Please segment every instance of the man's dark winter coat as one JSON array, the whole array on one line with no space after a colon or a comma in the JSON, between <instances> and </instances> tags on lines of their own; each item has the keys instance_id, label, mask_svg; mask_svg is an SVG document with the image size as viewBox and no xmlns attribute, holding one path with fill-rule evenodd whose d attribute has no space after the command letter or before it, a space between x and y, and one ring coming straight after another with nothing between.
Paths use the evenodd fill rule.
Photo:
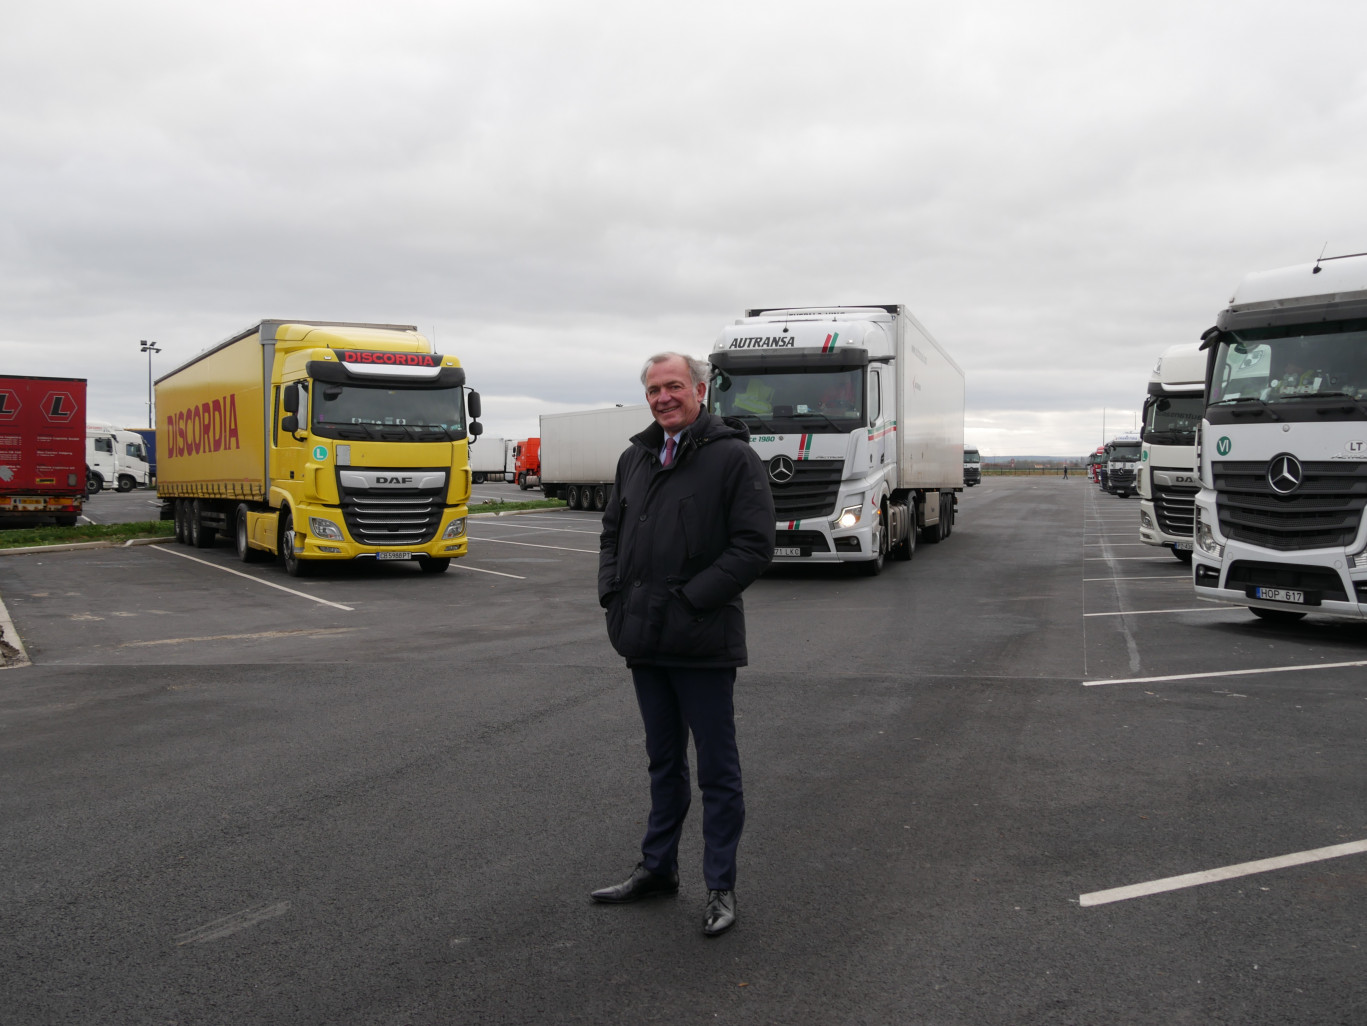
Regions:
<instances>
[{"instance_id":1,"label":"man's dark winter coat","mask_svg":"<svg viewBox=\"0 0 1367 1026\"><path fill-rule=\"evenodd\" d=\"M598 598L606 610L609 639L629 665L731 668L747 664L742 592L772 560L775 528L774 504L763 465L749 444L748 430L740 421L720 419L703 410L679 437L673 464L662 468L659 456L666 436L657 423L635 436L619 460L612 497L603 518Z\"/></svg>"}]
</instances>

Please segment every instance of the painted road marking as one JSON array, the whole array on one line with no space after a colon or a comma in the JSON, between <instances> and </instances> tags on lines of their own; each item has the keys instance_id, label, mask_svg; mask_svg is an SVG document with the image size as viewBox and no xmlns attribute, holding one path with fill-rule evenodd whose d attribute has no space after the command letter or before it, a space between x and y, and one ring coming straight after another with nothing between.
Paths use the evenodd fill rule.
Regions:
<instances>
[{"instance_id":1,"label":"painted road marking","mask_svg":"<svg viewBox=\"0 0 1367 1026\"><path fill-rule=\"evenodd\" d=\"M1367 852L1367 839L1249 862L1080 895L1079 904L1085 907L1114 902L1236 878L1329 859Z\"/></svg>"},{"instance_id":2,"label":"painted road marking","mask_svg":"<svg viewBox=\"0 0 1367 1026\"><path fill-rule=\"evenodd\" d=\"M1171 562L1173 558L1170 554L1163 556L1125 557L1084 557L1084 561L1130 561L1139 560Z\"/></svg>"},{"instance_id":3,"label":"painted road marking","mask_svg":"<svg viewBox=\"0 0 1367 1026\"><path fill-rule=\"evenodd\" d=\"M584 553L597 555L600 550L588 550L559 546L520 542L506 539L476 538L471 539L482 543L491 543L515 545L563 551Z\"/></svg>"},{"instance_id":4,"label":"painted road marking","mask_svg":"<svg viewBox=\"0 0 1367 1026\"><path fill-rule=\"evenodd\" d=\"M345 611L355 611L352 607L333 602L293 589L205 560L159 545L151 545L150 549L184 558L243 578L302 598Z\"/></svg>"},{"instance_id":5,"label":"painted road marking","mask_svg":"<svg viewBox=\"0 0 1367 1026\"><path fill-rule=\"evenodd\" d=\"M481 521L477 526L485 526L497 524L524 530L542 531L556 533L581 533L596 536L600 535L602 531L588 531L562 527L545 527L527 524L520 521L525 519L521 518L517 521L503 521L489 520Z\"/></svg>"},{"instance_id":6,"label":"painted road marking","mask_svg":"<svg viewBox=\"0 0 1367 1026\"><path fill-rule=\"evenodd\" d=\"M1194 673L1120 679L1106 679L1083 682L1083 686L1097 686L1111 684L1124 684L1151 683L1232 676L1240 676L1339 668L1367 667L1367 660L1343 662L1308 664L1288 666L1212 671Z\"/></svg>"},{"instance_id":7,"label":"painted road marking","mask_svg":"<svg viewBox=\"0 0 1367 1026\"><path fill-rule=\"evenodd\" d=\"M175 937L175 943L179 946L209 942L226 937L286 913L291 906L289 901L282 901L253 906L181 934Z\"/></svg>"},{"instance_id":8,"label":"painted road marking","mask_svg":"<svg viewBox=\"0 0 1367 1026\"><path fill-rule=\"evenodd\" d=\"M350 632L359 629L350 627L337 628L284 630L252 633L165 639L121 643L118 647L137 647L233 640L263 639L299 636L323 636Z\"/></svg>"},{"instance_id":9,"label":"painted road marking","mask_svg":"<svg viewBox=\"0 0 1367 1026\"><path fill-rule=\"evenodd\" d=\"M1191 612L1225 611L1246 608L1241 605L1230 604L1225 606L1213 605L1198 607L1152 610L1140 610L1109 612L1083 613L1084 618L1091 617L1098 617L1165 614Z\"/></svg>"},{"instance_id":10,"label":"painted road marking","mask_svg":"<svg viewBox=\"0 0 1367 1026\"><path fill-rule=\"evenodd\" d=\"M1118 581L1143 581L1180 580L1189 581L1193 578L1191 574L1182 574L1180 575L1170 575L1146 577L1116 577L1083 579L1083 583L1105 582Z\"/></svg>"},{"instance_id":11,"label":"painted road marking","mask_svg":"<svg viewBox=\"0 0 1367 1026\"><path fill-rule=\"evenodd\" d=\"M526 580L526 577L502 572L485 569L468 565L462 562L456 561L451 565L454 567L475 572L490 574L521 580Z\"/></svg>"},{"instance_id":12,"label":"painted road marking","mask_svg":"<svg viewBox=\"0 0 1367 1026\"><path fill-rule=\"evenodd\" d=\"M14 654L5 656L0 662L0 668L14 668L30 665L30 661L22 641L2 600L0 600L0 643L13 650Z\"/></svg>"}]
</instances>

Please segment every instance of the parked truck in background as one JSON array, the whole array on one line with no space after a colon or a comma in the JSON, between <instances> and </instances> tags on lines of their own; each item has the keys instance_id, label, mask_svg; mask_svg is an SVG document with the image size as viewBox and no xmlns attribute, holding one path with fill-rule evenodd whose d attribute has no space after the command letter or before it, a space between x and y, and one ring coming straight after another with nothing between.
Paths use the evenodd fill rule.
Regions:
<instances>
[{"instance_id":1,"label":"parked truck in background","mask_svg":"<svg viewBox=\"0 0 1367 1026\"><path fill-rule=\"evenodd\" d=\"M517 443L514 449L514 479L521 489L526 490L541 484L540 437L525 438Z\"/></svg>"},{"instance_id":2,"label":"parked truck in background","mask_svg":"<svg viewBox=\"0 0 1367 1026\"><path fill-rule=\"evenodd\" d=\"M14 526L50 520L65 526L74 526L82 511L86 485L85 452L86 379L0 374L0 525Z\"/></svg>"},{"instance_id":3,"label":"parked truck in background","mask_svg":"<svg viewBox=\"0 0 1367 1026\"><path fill-rule=\"evenodd\" d=\"M750 430L752 446L764 462L778 514L775 563L857 563L869 575L881 572L885 558L911 559L918 540L939 541L952 531L957 493L963 489L964 379L963 371L902 304L880 306L755 309L721 331L710 357L712 372L707 406L713 414L742 420Z\"/></svg>"},{"instance_id":4,"label":"parked truck in background","mask_svg":"<svg viewBox=\"0 0 1367 1026\"><path fill-rule=\"evenodd\" d=\"M153 482L142 436L132 431L116 428L111 425L88 422L86 426L86 461L89 476L88 489L93 495L105 488L114 488L121 492L127 492L139 487L147 487Z\"/></svg>"},{"instance_id":5,"label":"parked truck in background","mask_svg":"<svg viewBox=\"0 0 1367 1026\"><path fill-rule=\"evenodd\" d=\"M1367 619L1367 377L1367 254L1354 254L1246 276L1203 339L1208 355L1206 406L1197 439L1200 488L1196 498L1193 582L1199 598L1247 605L1259 617L1284 623L1315 611Z\"/></svg>"},{"instance_id":6,"label":"parked truck in background","mask_svg":"<svg viewBox=\"0 0 1367 1026\"><path fill-rule=\"evenodd\" d=\"M303 575L316 561L416 560L424 572L441 572L465 552L469 489L468 438L480 434L478 393L465 394L465 373L454 356L438 355L414 326L313 321L264 320L217 345L156 381L156 409L162 427L158 490L165 517L175 519L177 539L200 548L211 545L218 534L231 535L242 562L275 553L291 576Z\"/></svg>"},{"instance_id":7,"label":"parked truck in background","mask_svg":"<svg viewBox=\"0 0 1367 1026\"><path fill-rule=\"evenodd\" d=\"M1195 433L1203 415L1206 356L1198 342L1170 347L1161 355L1150 378L1142 415L1142 445L1137 487L1140 500L1140 541L1169 548L1179 561L1190 563L1191 557L1195 497L1198 489L1195 461Z\"/></svg>"},{"instance_id":8,"label":"parked truck in background","mask_svg":"<svg viewBox=\"0 0 1367 1026\"><path fill-rule=\"evenodd\" d=\"M469 447L469 458L473 484L483 484L486 480L505 481L507 453L507 447L503 438L497 437L480 436L477 440L471 440Z\"/></svg>"},{"instance_id":9,"label":"parked truck in background","mask_svg":"<svg viewBox=\"0 0 1367 1026\"><path fill-rule=\"evenodd\" d=\"M965 447L963 461L963 481L965 488L981 483L981 457L978 449Z\"/></svg>"},{"instance_id":10,"label":"parked truck in background","mask_svg":"<svg viewBox=\"0 0 1367 1026\"><path fill-rule=\"evenodd\" d=\"M1117 437L1105 445L1106 460L1103 471L1103 486L1106 491L1121 498L1127 498L1137 492L1137 479L1142 445L1140 436L1136 433L1132 434L1128 433Z\"/></svg>"},{"instance_id":11,"label":"parked truck in background","mask_svg":"<svg viewBox=\"0 0 1367 1026\"><path fill-rule=\"evenodd\" d=\"M541 486L546 497L564 499L571 509L604 510L612 486L619 457L629 444L631 437L648 427L653 419L648 405L639 404L540 416L540 437Z\"/></svg>"},{"instance_id":12,"label":"parked truck in background","mask_svg":"<svg viewBox=\"0 0 1367 1026\"><path fill-rule=\"evenodd\" d=\"M1088 458L1088 472L1089 480L1101 486L1102 481L1102 471L1105 460L1105 445L1098 447Z\"/></svg>"},{"instance_id":13,"label":"parked truck in background","mask_svg":"<svg viewBox=\"0 0 1367 1026\"><path fill-rule=\"evenodd\" d=\"M144 455L149 468L150 482L155 483L157 468L156 429L140 428L127 428L126 430L137 435L142 439Z\"/></svg>"}]
</instances>

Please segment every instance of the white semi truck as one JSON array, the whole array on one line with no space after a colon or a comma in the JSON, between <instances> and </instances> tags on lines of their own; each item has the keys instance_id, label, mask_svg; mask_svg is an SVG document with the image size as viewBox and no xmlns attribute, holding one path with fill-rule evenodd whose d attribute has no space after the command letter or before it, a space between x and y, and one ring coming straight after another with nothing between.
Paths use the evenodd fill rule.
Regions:
<instances>
[{"instance_id":1,"label":"white semi truck","mask_svg":"<svg viewBox=\"0 0 1367 1026\"><path fill-rule=\"evenodd\" d=\"M482 484L486 481L500 481L511 480L507 470L509 446L504 438L481 435L469 446L469 461L473 484Z\"/></svg>"},{"instance_id":2,"label":"white semi truck","mask_svg":"<svg viewBox=\"0 0 1367 1026\"><path fill-rule=\"evenodd\" d=\"M1140 498L1140 538L1145 543L1169 548L1180 561L1190 563L1191 557L1195 497L1198 489L1195 453L1196 430L1203 416L1206 355L1199 342L1171 346L1162 353L1151 376L1144 405L1141 461L1139 466L1138 491Z\"/></svg>"},{"instance_id":3,"label":"white semi truck","mask_svg":"<svg viewBox=\"0 0 1367 1026\"><path fill-rule=\"evenodd\" d=\"M151 473L142 436L136 433L116 428L109 424L87 422L86 430L87 491L94 494L108 487L115 488L120 492L126 492L138 487L147 487L151 482Z\"/></svg>"},{"instance_id":4,"label":"white semi truck","mask_svg":"<svg viewBox=\"0 0 1367 1026\"><path fill-rule=\"evenodd\" d=\"M1142 445L1138 432L1119 435L1105 445L1104 450L1106 458L1103 480L1104 491L1122 498L1127 498L1136 492Z\"/></svg>"},{"instance_id":5,"label":"white semi truck","mask_svg":"<svg viewBox=\"0 0 1367 1026\"><path fill-rule=\"evenodd\" d=\"M540 416L540 483L546 497L564 499L571 509L604 510L612 487L619 458L634 436L649 426L653 419L648 405L638 404Z\"/></svg>"},{"instance_id":6,"label":"white semi truck","mask_svg":"<svg viewBox=\"0 0 1367 1026\"><path fill-rule=\"evenodd\" d=\"M1246 276L1203 339L1209 354L1207 404L1197 441L1201 491L1197 494L1193 580L1199 598L1244 604L1263 619L1287 623L1314 611L1367 619L1367 381L1367 254L1355 254Z\"/></svg>"},{"instance_id":7,"label":"white semi truck","mask_svg":"<svg viewBox=\"0 0 1367 1026\"><path fill-rule=\"evenodd\" d=\"M962 370L903 305L754 309L721 332L710 355L712 374L708 403L711 413L741 420L750 430L752 445L766 467L777 513L775 563L857 563L868 574L879 574L886 558L911 559L918 539L938 542L953 530L957 494L964 486L964 376Z\"/></svg>"}]
</instances>

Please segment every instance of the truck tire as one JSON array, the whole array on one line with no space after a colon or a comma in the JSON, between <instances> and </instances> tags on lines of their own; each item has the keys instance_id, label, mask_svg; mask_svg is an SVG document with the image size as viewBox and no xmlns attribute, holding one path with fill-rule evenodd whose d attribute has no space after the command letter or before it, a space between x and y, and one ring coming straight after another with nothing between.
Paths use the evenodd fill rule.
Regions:
<instances>
[{"instance_id":1,"label":"truck tire","mask_svg":"<svg viewBox=\"0 0 1367 1026\"><path fill-rule=\"evenodd\" d=\"M94 471L89 471L87 475L86 490L88 495L94 495L99 493L103 488L103 480L100 474Z\"/></svg>"},{"instance_id":2,"label":"truck tire","mask_svg":"<svg viewBox=\"0 0 1367 1026\"><path fill-rule=\"evenodd\" d=\"M517 475L517 482L521 490L528 490L529 486L527 483L527 472L523 471Z\"/></svg>"},{"instance_id":3,"label":"truck tire","mask_svg":"<svg viewBox=\"0 0 1367 1026\"><path fill-rule=\"evenodd\" d=\"M174 535L177 542L183 544L187 544L187 537L185 525L184 510L184 501L176 498L172 503L174 530Z\"/></svg>"},{"instance_id":4,"label":"truck tire","mask_svg":"<svg viewBox=\"0 0 1367 1026\"><path fill-rule=\"evenodd\" d=\"M76 514L58 515L55 519L57 526L75 527L78 519Z\"/></svg>"},{"instance_id":5,"label":"truck tire","mask_svg":"<svg viewBox=\"0 0 1367 1026\"><path fill-rule=\"evenodd\" d=\"M571 510L579 509L580 493L580 489L578 485L570 484L567 489L567 505Z\"/></svg>"},{"instance_id":6,"label":"truck tire","mask_svg":"<svg viewBox=\"0 0 1367 1026\"><path fill-rule=\"evenodd\" d=\"M1185 550L1179 549L1174 546L1171 550L1174 556L1178 561L1189 565L1192 561L1192 550Z\"/></svg>"},{"instance_id":7,"label":"truck tire","mask_svg":"<svg viewBox=\"0 0 1367 1026\"><path fill-rule=\"evenodd\" d=\"M889 553L894 560L901 561L910 561L914 556L916 548L918 533L913 521L904 540L890 548ZM908 509L908 516L914 517L914 507Z\"/></svg>"},{"instance_id":8,"label":"truck tire","mask_svg":"<svg viewBox=\"0 0 1367 1026\"><path fill-rule=\"evenodd\" d=\"M190 535L192 545L197 548L209 548L213 546L215 541L217 532L216 528L206 525L203 519L203 509L201 500L197 499L192 502L190 513Z\"/></svg>"},{"instance_id":9,"label":"truck tire","mask_svg":"<svg viewBox=\"0 0 1367 1026\"><path fill-rule=\"evenodd\" d=\"M480 472L472 472L472 483L477 484L481 484L485 483L486 477L484 473Z\"/></svg>"},{"instance_id":10,"label":"truck tire","mask_svg":"<svg viewBox=\"0 0 1367 1026\"><path fill-rule=\"evenodd\" d=\"M422 573L437 574L445 573L449 568L451 561L450 557L420 557L418 561Z\"/></svg>"},{"instance_id":11,"label":"truck tire","mask_svg":"<svg viewBox=\"0 0 1367 1026\"><path fill-rule=\"evenodd\" d=\"M281 534L278 547L282 564L288 576L293 577L305 577L309 575L311 567L308 561L299 559L295 552L294 541L294 525L292 512L286 514L281 530Z\"/></svg>"},{"instance_id":12,"label":"truck tire","mask_svg":"<svg viewBox=\"0 0 1367 1026\"><path fill-rule=\"evenodd\" d=\"M129 475L119 475L117 482L117 492L124 493L134 490L136 483L135 479Z\"/></svg>"},{"instance_id":13,"label":"truck tire","mask_svg":"<svg viewBox=\"0 0 1367 1026\"><path fill-rule=\"evenodd\" d=\"M876 523L876 532L873 538L874 558L857 564L862 575L872 577L881 574L888 551L888 541L886 525L886 508L881 508Z\"/></svg>"},{"instance_id":14,"label":"truck tire","mask_svg":"<svg viewBox=\"0 0 1367 1026\"><path fill-rule=\"evenodd\" d=\"M1249 607L1251 612L1256 616L1270 623L1279 624L1289 624L1300 620L1305 617L1307 613L1290 610L1272 609L1257 607Z\"/></svg>"},{"instance_id":15,"label":"truck tire","mask_svg":"<svg viewBox=\"0 0 1367 1026\"><path fill-rule=\"evenodd\" d=\"M244 504L240 504L235 512L234 525L234 530L236 553L239 560L244 563L258 563L265 554L262 550L252 548L249 543L249 536L248 507Z\"/></svg>"},{"instance_id":16,"label":"truck tire","mask_svg":"<svg viewBox=\"0 0 1367 1026\"><path fill-rule=\"evenodd\" d=\"M603 485L598 485L593 489L594 509L600 511L605 511L607 506L607 487Z\"/></svg>"}]
</instances>

